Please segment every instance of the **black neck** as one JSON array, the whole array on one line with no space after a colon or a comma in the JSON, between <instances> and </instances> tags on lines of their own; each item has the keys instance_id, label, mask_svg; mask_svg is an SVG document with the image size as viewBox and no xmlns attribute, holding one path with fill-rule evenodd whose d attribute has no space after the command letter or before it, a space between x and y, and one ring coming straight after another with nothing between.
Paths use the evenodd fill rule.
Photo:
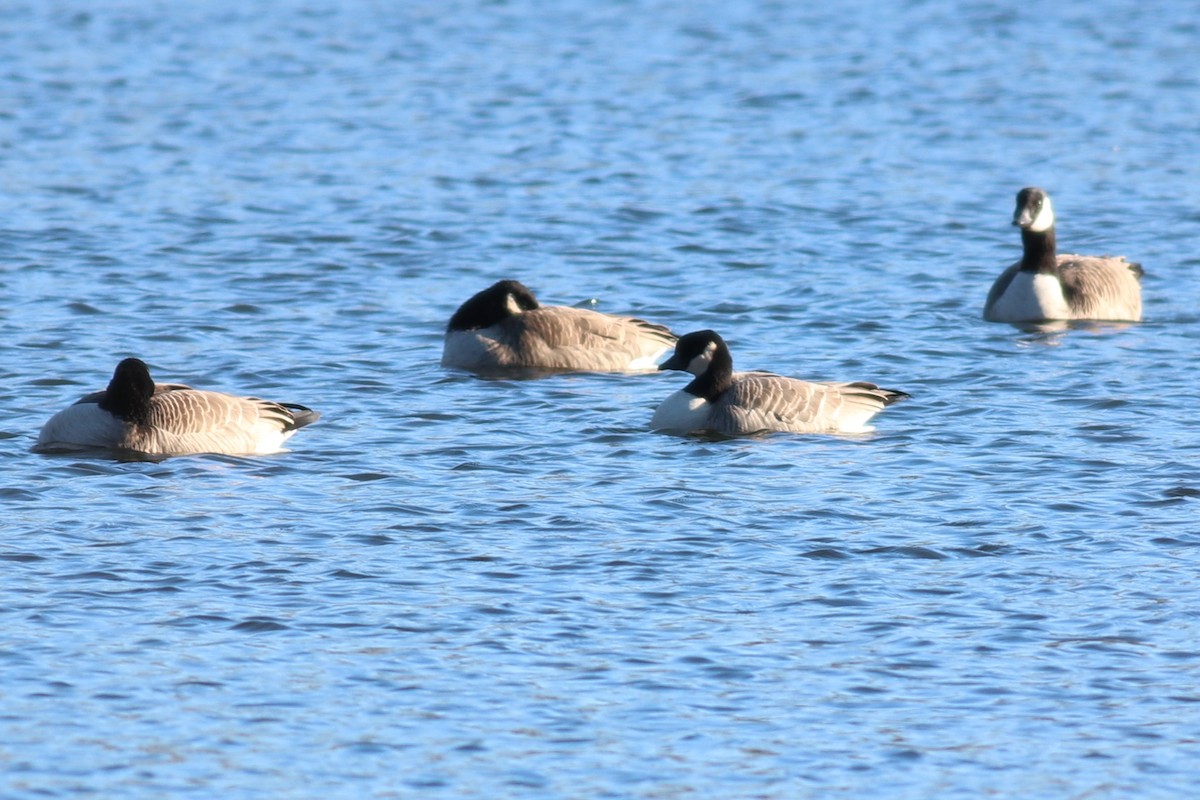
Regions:
<instances>
[{"instance_id":1,"label":"black neck","mask_svg":"<svg viewBox=\"0 0 1200 800\"><path fill-rule=\"evenodd\" d=\"M732 385L732 377L733 371L732 358L727 348L723 347L718 347L704 373L696 377L685 387L685 391L693 395L713 402Z\"/></svg>"},{"instance_id":2,"label":"black neck","mask_svg":"<svg viewBox=\"0 0 1200 800\"><path fill-rule=\"evenodd\" d=\"M507 309L490 298L476 295L464 303L451 317L448 324L448 330L466 331L491 327L501 321L509 315Z\"/></svg>"},{"instance_id":3,"label":"black neck","mask_svg":"<svg viewBox=\"0 0 1200 800\"><path fill-rule=\"evenodd\" d=\"M1023 256L1020 269L1024 271L1038 273L1053 274L1057 272L1056 246L1055 232L1053 228L1046 231L1038 232L1022 229Z\"/></svg>"}]
</instances>

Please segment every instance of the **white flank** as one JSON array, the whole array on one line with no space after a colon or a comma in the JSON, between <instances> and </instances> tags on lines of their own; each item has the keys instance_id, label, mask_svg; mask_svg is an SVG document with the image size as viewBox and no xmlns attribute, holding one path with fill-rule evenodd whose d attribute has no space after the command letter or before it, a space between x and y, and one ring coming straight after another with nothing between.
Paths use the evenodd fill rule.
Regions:
<instances>
[{"instance_id":1,"label":"white flank","mask_svg":"<svg viewBox=\"0 0 1200 800\"><path fill-rule=\"evenodd\" d=\"M285 441L296 433L296 429L285 431L274 420L264 419L245 426L223 427L218 429L183 433L167 431L155 431L152 437L154 452L168 455L196 453L222 453L240 455L266 455L281 452Z\"/></svg>"},{"instance_id":2,"label":"white flank","mask_svg":"<svg viewBox=\"0 0 1200 800\"><path fill-rule=\"evenodd\" d=\"M857 434L870 433L875 431L875 427L867 423L883 408L881 407L857 406L847 405L840 413L834 421L838 433Z\"/></svg>"}]
</instances>

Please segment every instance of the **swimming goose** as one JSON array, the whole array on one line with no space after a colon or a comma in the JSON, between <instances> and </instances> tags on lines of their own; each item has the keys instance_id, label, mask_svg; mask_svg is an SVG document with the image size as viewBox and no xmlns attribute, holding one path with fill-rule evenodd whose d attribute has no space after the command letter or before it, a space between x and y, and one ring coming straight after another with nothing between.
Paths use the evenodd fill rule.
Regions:
<instances>
[{"instance_id":1,"label":"swimming goose","mask_svg":"<svg viewBox=\"0 0 1200 800\"><path fill-rule=\"evenodd\" d=\"M467 300L450 319L445 334L442 365L477 372L502 372L506 370L540 370L616 372L654 370L658 359L670 351L677 337L665 327L629 317L614 316L586 309L558 306L541 306L529 288L514 280L501 280Z\"/></svg>"},{"instance_id":2,"label":"swimming goose","mask_svg":"<svg viewBox=\"0 0 1200 800\"><path fill-rule=\"evenodd\" d=\"M871 383L814 383L763 372L733 373L732 357L724 340L710 329L680 336L673 355L659 369L685 370L696 376L685 388L673 394L660 404L651 421L651 428L677 433L708 431L729 435L750 434L769 431L787 431L801 433L861 433L873 430L867 421L886 406L909 396L903 392L881 388Z\"/></svg>"},{"instance_id":3,"label":"swimming goose","mask_svg":"<svg viewBox=\"0 0 1200 800\"><path fill-rule=\"evenodd\" d=\"M1020 227L1024 251L1022 259L1005 270L991 288L985 304L984 317L987 321L1008 322L1038 322L1055 320L1141 321L1142 309L1140 280L1143 274L1142 265L1129 262L1123 257L1068 255L1056 256L1054 214L1049 196L1041 188L1029 187L1018 192L1013 224Z\"/></svg>"},{"instance_id":4,"label":"swimming goose","mask_svg":"<svg viewBox=\"0 0 1200 800\"><path fill-rule=\"evenodd\" d=\"M43 452L96 448L125 450L154 455L172 455L206 453L237 454L265 454L280 451L282 444L300 428L317 421L319 414L305 407L200 390L178 384L155 384L145 363L134 357L119 362L106 389L86 396L53 416L42 428L34 451Z\"/></svg>"}]
</instances>

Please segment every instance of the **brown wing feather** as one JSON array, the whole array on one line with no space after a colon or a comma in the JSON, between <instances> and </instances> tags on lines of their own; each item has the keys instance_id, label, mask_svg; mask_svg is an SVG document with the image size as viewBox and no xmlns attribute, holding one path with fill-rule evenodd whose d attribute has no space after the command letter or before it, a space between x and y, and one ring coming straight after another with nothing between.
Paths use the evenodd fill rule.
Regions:
<instances>
[{"instance_id":1,"label":"brown wing feather","mask_svg":"<svg viewBox=\"0 0 1200 800\"><path fill-rule=\"evenodd\" d=\"M292 415L286 408L271 402L179 387L161 390L156 387L146 424L132 429L122 446L145 452L248 452L253 450L264 427L281 431L287 430L292 423Z\"/></svg>"},{"instance_id":2,"label":"brown wing feather","mask_svg":"<svg viewBox=\"0 0 1200 800\"><path fill-rule=\"evenodd\" d=\"M1128 262L1124 257L1109 257L1064 255L1057 258L1064 296L1075 318L1103 320L1140 320L1142 313L1140 278L1143 272L1139 264Z\"/></svg>"},{"instance_id":3,"label":"brown wing feather","mask_svg":"<svg viewBox=\"0 0 1200 800\"><path fill-rule=\"evenodd\" d=\"M741 373L734 376L734 384L715 402L711 420L712 427L723 433L751 433L759 431L787 431L807 433L863 430L868 419L887 405L907 395L901 392L884 389L870 383L814 383L766 373Z\"/></svg>"},{"instance_id":4,"label":"brown wing feather","mask_svg":"<svg viewBox=\"0 0 1200 800\"><path fill-rule=\"evenodd\" d=\"M529 311L514 318L514 326L521 325L522 334L513 337L517 343L513 348L514 359L520 364L534 364L552 369L624 369L632 360L650 358L674 345L676 338L667 328L634 318L614 316L589 310L566 307L550 307Z\"/></svg>"}]
</instances>

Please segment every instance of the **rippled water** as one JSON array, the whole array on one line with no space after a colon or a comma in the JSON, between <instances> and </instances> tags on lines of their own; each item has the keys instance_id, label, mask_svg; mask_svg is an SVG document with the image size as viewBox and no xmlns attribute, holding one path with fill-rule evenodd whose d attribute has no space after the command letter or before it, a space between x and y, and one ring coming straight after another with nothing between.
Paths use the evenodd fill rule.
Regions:
<instances>
[{"instance_id":1,"label":"rippled water","mask_svg":"<svg viewBox=\"0 0 1200 800\"><path fill-rule=\"evenodd\" d=\"M121 3L12 3L0 17L0 148L5 186L0 257L0 491L5 517L0 588L0 795L135 797L1185 797L1200 790L1199 433L1194 419L1200 253L1198 23L1187 5L1124 2L835 4L735 3ZM715 442L647 433L654 405L686 380L680 374L481 380L439 368L441 325L461 300L498 277L520 277L548 301L644 315L682 331L712 326L729 339L737 365L817 379L870 379L914 395L880 415L871 437L786 436ZM160 379L308 404L325 415L274 458L186 457L151 464L29 454L38 426L59 407L104 384L123 355L144 357ZM1063 249L1125 254L1145 264L1146 323L1037 333L979 320L989 282L1020 250L1009 221L1015 190L1030 183L1054 195Z\"/></svg>"}]
</instances>

